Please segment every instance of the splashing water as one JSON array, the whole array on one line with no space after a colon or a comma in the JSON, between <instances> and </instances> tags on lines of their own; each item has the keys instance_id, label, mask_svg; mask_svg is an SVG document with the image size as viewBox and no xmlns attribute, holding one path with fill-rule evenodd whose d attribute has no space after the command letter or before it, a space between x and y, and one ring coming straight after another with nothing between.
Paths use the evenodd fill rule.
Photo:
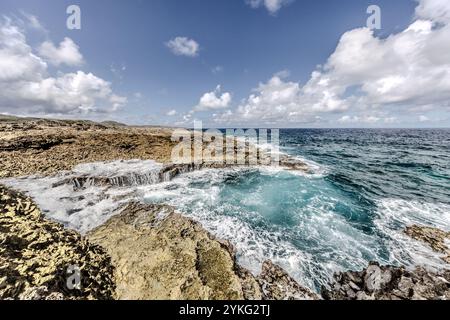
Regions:
<instances>
[{"instance_id":1,"label":"splashing water","mask_svg":"<svg viewBox=\"0 0 450 320\"><path fill-rule=\"evenodd\" d=\"M369 261L406 266L425 265L431 268L447 268L438 255L425 245L409 238L403 232L405 227L412 224L430 225L450 231L450 130L282 130L280 135L283 152L305 159L315 174L305 175L276 168L254 167L237 169L203 170L184 174L171 181L161 182L136 178L135 185L120 188L120 183L112 187L91 186L75 192L70 185L57 185L62 179L82 174L113 177L130 175L137 177L157 175L161 167L158 163L141 161L83 165L70 172L47 178L32 177L21 179L9 179L1 182L31 194L50 217L84 233L106 221L121 204L132 199L153 203L164 203L172 205L180 212L196 220L218 237L229 240L236 246L239 262L256 274L264 260L271 259L284 268L302 284L316 290L330 281L335 271L358 270L366 267Z\"/></svg>"}]
</instances>

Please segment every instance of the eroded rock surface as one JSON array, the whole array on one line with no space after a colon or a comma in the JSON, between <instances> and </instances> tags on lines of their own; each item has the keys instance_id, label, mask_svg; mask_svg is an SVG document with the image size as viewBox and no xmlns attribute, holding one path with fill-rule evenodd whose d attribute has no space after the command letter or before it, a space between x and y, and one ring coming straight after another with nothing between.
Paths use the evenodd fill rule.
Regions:
<instances>
[{"instance_id":1,"label":"eroded rock surface","mask_svg":"<svg viewBox=\"0 0 450 320\"><path fill-rule=\"evenodd\" d=\"M423 242L429 245L434 251L445 254L442 259L448 263L450 263L450 247L446 244L450 242L450 232L446 232L442 230L436 228L423 226L414 225L406 228L405 233L412 238Z\"/></svg>"},{"instance_id":2,"label":"eroded rock surface","mask_svg":"<svg viewBox=\"0 0 450 320\"><path fill-rule=\"evenodd\" d=\"M60 224L46 220L31 199L0 185L0 299L24 299L28 300L43 299L57 300L62 299L111 299L114 293L113 268L109 257L101 247L92 244L75 232L67 230ZM80 268L81 276L81 289L70 290L67 285L68 276L67 271L70 265L75 265Z\"/></svg>"},{"instance_id":3,"label":"eroded rock surface","mask_svg":"<svg viewBox=\"0 0 450 320\"><path fill-rule=\"evenodd\" d=\"M300 286L281 269L270 262L265 262L261 277L255 277L248 271L236 264L233 247L227 242L215 239L197 223L174 212L172 207L161 205L151 205L131 203L121 213L88 234L89 240L104 247L111 255L116 268L115 276L117 283L117 299L217 299L221 300L238 299L303 299L317 297Z\"/></svg>"},{"instance_id":4,"label":"eroded rock surface","mask_svg":"<svg viewBox=\"0 0 450 320\"><path fill-rule=\"evenodd\" d=\"M0 116L0 178L34 175L52 175L60 171L71 170L77 165L95 162L121 160L154 160L161 163L168 164L172 162L172 152L178 143L172 140L173 129L154 127L130 127L109 122L105 123L98 123L87 121L53 120L43 119L6 118L2 120ZM206 151L201 165L186 164L180 166L174 165L171 172L167 171L168 175L175 175L188 167L197 166L201 168L221 168L231 166L221 162L212 162ZM256 150L247 143L243 155L245 165L261 164L266 162L267 152L260 152L249 154L249 149ZM281 156L279 165L287 169L308 172L308 166L300 160L286 156ZM235 143L233 156L237 165L241 155L236 140ZM207 149L208 143L204 142L203 149ZM224 154L228 151L224 148Z\"/></svg>"},{"instance_id":5,"label":"eroded rock surface","mask_svg":"<svg viewBox=\"0 0 450 320\"><path fill-rule=\"evenodd\" d=\"M261 274L258 277L258 282L261 287L264 299L271 300L318 300L319 296L308 289L301 286L280 267L274 264L270 261L266 261L263 265Z\"/></svg>"},{"instance_id":6,"label":"eroded rock surface","mask_svg":"<svg viewBox=\"0 0 450 320\"><path fill-rule=\"evenodd\" d=\"M359 272L352 271L341 273L335 275L335 282L330 289L323 288L322 294L325 299L334 300L446 300L450 299L450 270L443 271L439 274L431 272L419 267L412 271L409 271L404 268L389 266L381 266L373 261L366 270Z\"/></svg>"},{"instance_id":7,"label":"eroded rock surface","mask_svg":"<svg viewBox=\"0 0 450 320\"><path fill-rule=\"evenodd\" d=\"M49 175L65 170L70 170L79 164L101 161L140 159L144 160L151 159L161 162L169 162L171 155L171 151L175 143L171 141L171 129L156 128L142 128L128 127L109 124L102 124L86 121L68 121L37 119L33 120L17 119L16 120L0 121L0 178L40 174Z\"/></svg>"}]
</instances>

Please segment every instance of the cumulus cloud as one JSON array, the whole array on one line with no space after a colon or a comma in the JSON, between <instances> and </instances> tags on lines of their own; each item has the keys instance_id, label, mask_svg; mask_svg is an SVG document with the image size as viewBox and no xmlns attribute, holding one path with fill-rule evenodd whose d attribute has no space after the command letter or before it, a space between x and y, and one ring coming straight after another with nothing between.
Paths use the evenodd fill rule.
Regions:
<instances>
[{"instance_id":1,"label":"cumulus cloud","mask_svg":"<svg viewBox=\"0 0 450 320\"><path fill-rule=\"evenodd\" d=\"M441 23L450 23L450 8L449 4L447 0L420 0L418 5L416 9L416 16L420 19L432 20Z\"/></svg>"},{"instance_id":2,"label":"cumulus cloud","mask_svg":"<svg viewBox=\"0 0 450 320\"><path fill-rule=\"evenodd\" d=\"M36 16L31 14L24 11L20 11L21 15L25 18L28 25L32 28L39 31L46 33L47 31L45 27L44 27Z\"/></svg>"},{"instance_id":3,"label":"cumulus cloud","mask_svg":"<svg viewBox=\"0 0 450 320\"><path fill-rule=\"evenodd\" d=\"M84 63L82 54L79 52L79 48L72 39L66 37L59 45L60 46L56 46L50 41L46 41L42 43L38 50L39 55L45 59L53 65L58 66L64 64L70 66L79 66Z\"/></svg>"},{"instance_id":4,"label":"cumulus cloud","mask_svg":"<svg viewBox=\"0 0 450 320\"><path fill-rule=\"evenodd\" d=\"M265 7L271 14L275 14L276 13L284 6L288 4L294 0L246 0L247 3L253 8Z\"/></svg>"},{"instance_id":5,"label":"cumulus cloud","mask_svg":"<svg viewBox=\"0 0 450 320\"><path fill-rule=\"evenodd\" d=\"M227 92L222 93L221 87L219 84L214 91L206 93L201 97L198 106L194 107L194 111L207 111L227 108L230 104L232 99L231 93Z\"/></svg>"},{"instance_id":6,"label":"cumulus cloud","mask_svg":"<svg viewBox=\"0 0 450 320\"><path fill-rule=\"evenodd\" d=\"M224 70L223 66L218 65L218 66L213 67L211 70L211 71L213 74L217 74L223 72Z\"/></svg>"},{"instance_id":7,"label":"cumulus cloud","mask_svg":"<svg viewBox=\"0 0 450 320\"><path fill-rule=\"evenodd\" d=\"M175 55L191 57L196 57L198 54L199 49L199 45L195 40L187 38L188 37L177 37L167 42L166 45Z\"/></svg>"},{"instance_id":8,"label":"cumulus cloud","mask_svg":"<svg viewBox=\"0 0 450 320\"><path fill-rule=\"evenodd\" d=\"M12 23L10 19L5 18L0 24L0 111L27 114L72 114L94 112L107 112L116 110L125 104L127 99L113 93L110 83L90 73L79 71L64 74L60 73L55 77L49 74L47 62L39 56L33 53L33 49L28 45L23 31ZM65 40L57 49L55 46L51 62L56 64L81 62L77 55L70 57L63 54L72 51L66 48L72 46L71 41Z\"/></svg>"},{"instance_id":9,"label":"cumulus cloud","mask_svg":"<svg viewBox=\"0 0 450 320\"><path fill-rule=\"evenodd\" d=\"M374 115L353 116L345 115L338 119L338 123L345 124L381 124L379 123L390 124L394 123L398 120L394 117L381 117Z\"/></svg>"},{"instance_id":10,"label":"cumulus cloud","mask_svg":"<svg viewBox=\"0 0 450 320\"><path fill-rule=\"evenodd\" d=\"M167 112L166 115L169 116L173 116L177 115L178 112L175 110L171 110Z\"/></svg>"},{"instance_id":11,"label":"cumulus cloud","mask_svg":"<svg viewBox=\"0 0 450 320\"><path fill-rule=\"evenodd\" d=\"M289 82L279 74L274 75L268 82L260 84L248 98L243 101L231 116L216 115L220 121L229 121L233 118L253 122L302 122L314 121L323 114L328 114L331 119L333 114L344 113L343 121L355 120L363 122L374 119L370 115L382 111L387 120L402 114L437 110L448 112L450 108L450 41L450 14L450 2L443 0L421 0L416 11L416 19L403 31L383 39L376 37L373 32L367 28L354 29L343 34L335 50L324 65L316 69L305 85L295 82ZM357 117L345 118L346 113L351 114Z\"/></svg>"}]
</instances>

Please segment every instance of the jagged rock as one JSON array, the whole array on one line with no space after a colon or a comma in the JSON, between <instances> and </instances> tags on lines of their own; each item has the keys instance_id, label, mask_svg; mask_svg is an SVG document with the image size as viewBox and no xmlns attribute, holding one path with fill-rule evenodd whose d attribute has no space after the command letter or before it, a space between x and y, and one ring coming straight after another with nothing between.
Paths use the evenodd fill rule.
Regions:
<instances>
[{"instance_id":1,"label":"jagged rock","mask_svg":"<svg viewBox=\"0 0 450 320\"><path fill-rule=\"evenodd\" d=\"M33 137L20 137L16 139L10 140L0 140L0 151L12 151L32 149L41 150L47 150L59 144L63 143L63 139L59 137L49 136L35 136Z\"/></svg>"},{"instance_id":2,"label":"jagged rock","mask_svg":"<svg viewBox=\"0 0 450 320\"><path fill-rule=\"evenodd\" d=\"M266 261L263 265L261 274L257 278L262 290L263 298L267 300L318 300L319 298L317 295L308 289L301 286L280 267L274 264L270 261Z\"/></svg>"},{"instance_id":3,"label":"jagged rock","mask_svg":"<svg viewBox=\"0 0 450 320\"><path fill-rule=\"evenodd\" d=\"M19 295L19 300L64 300L64 296L62 293L56 292L49 292L47 287L43 286L39 287L26 288L24 292Z\"/></svg>"},{"instance_id":4,"label":"jagged rock","mask_svg":"<svg viewBox=\"0 0 450 320\"><path fill-rule=\"evenodd\" d=\"M171 141L171 129L153 128L137 128L97 124L89 121L67 121L34 119L30 120L23 119L19 121L0 121L0 178L38 174L51 175L61 171L73 169L78 164L121 159L125 160L140 159L145 160L150 159L166 163L170 161L171 150L177 143Z\"/></svg>"},{"instance_id":5,"label":"jagged rock","mask_svg":"<svg viewBox=\"0 0 450 320\"><path fill-rule=\"evenodd\" d=\"M450 263L450 250L449 246L445 243L447 239L450 243L450 232L446 232L442 230L436 228L424 226L413 225L406 228L405 233L412 238L423 242L427 244L434 250L437 252L445 254L445 255L442 259L448 263Z\"/></svg>"},{"instance_id":6,"label":"jagged rock","mask_svg":"<svg viewBox=\"0 0 450 320\"><path fill-rule=\"evenodd\" d=\"M74 231L67 230L60 224L46 220L31 199L0 185L0 299L101 299L112 299L114 294L113 267L109 257L103 249L98 246L92 244ZM81 289L70 290L67 285L68 277L67 270L70 265L78 265L81 273L80 281Z\"/></svg>"},{"instance_id":7,"label":"jagged rock","mask_svg":"<svg viewBox=\"0 0 450 320\"><path fill-rule=\"evenodd\" d=\"M419 267L412 271L409 271L404 268L389 266L381 266L375 262L371 262L369 267L360 272L349 272L339 273L335 275L335 281L330 288L322 288L322 296L328 300L396 300L400 299L409 300L445 300L450 299L450 270L444 271L440 274L431 272ZM355 280L363 280L358 286L359 290L355 287L350 290L351 284Z\"/></svg>"},{"instance_id":8,"label":"jagged rock","mask_svg":"<svg viewBox=\"0 0 450 320\"><path fill-rule=\"evenodd\" d=\"M165 206L131 203L118 215L112 218L108 222L89 233L88 237L91 241L104 247L110 254L116 267L115 276L117 285L116 298L121 299L243 299L244 295L240 278L235 272L235 264L233 258L223 244L215 240L198 224L174 212L171 207Z\"/></svg>"},{"instance_id":9,"label":"jagged rock","mask_svg":"<svg viewBox=\"0 0 450 320\"><path fill-rule=\"evenodd\" d=\"M172 150L178 144L171 139L173 129L153 127L130 127L107 123L99 124L87 121L52 120L40 119L7 119L0 122L0 178L4 178L39 174L44 175L51 175L63 170L72 170L76 165L102 161L142 159L140 160L154 160L158 162L167 164L171 162ZM170 164L165 173L167 177L174 177L182 172L186 167L219 168L235 166L223 163L210 162L206 153L203 164L190 164L179 166ZM298 159L282 156L279 165L290 170L308 171L307 165ZM244 155L245 165L254 164L252 160L258 159L260 164L264 162L268 155L260 151L255 155L250 156L247 150ZM232 158L236 161L237 156L233 153ZM207 142L202 146L206 148ZM238 151L236 146L233 151Z\"/></svg>"},{"instance_id":10,"label":"jagged rock","mask_svg":"<svg viewBox=\"0 0 450 320\"><path fill-rule=\"evenodd\" d=\"M120 299L215 299L223 300L236 299L258 300L263 299L305 299L318 298L314 294L299 285L280 268L269 262L265 263L260 277L256 277L236 263L234 249L229 242L216 239L197 223L176 213L172 207L163 205L152 205L137 203L131 203L119 214L87 235L89 239L105 248L111 256L116 267L115 276L117 287L116 296Z\"/></svg>"}]
</instances>

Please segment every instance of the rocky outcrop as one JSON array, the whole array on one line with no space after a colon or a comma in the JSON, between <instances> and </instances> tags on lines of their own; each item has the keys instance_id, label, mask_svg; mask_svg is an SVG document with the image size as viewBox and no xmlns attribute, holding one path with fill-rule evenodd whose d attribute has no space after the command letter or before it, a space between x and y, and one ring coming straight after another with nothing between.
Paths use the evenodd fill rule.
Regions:
<instances>
[{"instance_id":1,"label":"rocky outcrop","mask_svg":"<svg viewBox=\"0 0 450 320\"><path fill-rule=\"evenodd\" d=\"M25 137L21 137L17 139L9 140L0 140L0 151L7 151L28 150L32 149L39 150L47 150L55 146L63 143L65 141L61 138L54 137L50 136L48 137L44 135L43 136L39 136L32 138Z\"/></svg>"},{"instance_id":2,"label":"rocky outcrop","mask_svg":"<svg viewBox=\"0 0 450 320\"><path fill-rule=\"evenodd\" d=\"M266 261L263 265L261 274L257 278L260 285L264 300L319 300L319 296L308 289L301 286L280 267L274 264L270 261Z\"/></svg>"},{"instance_id":3,"label":"rocky outcrop","mask_svg":"<svg viewBox=\"0 0 450 320\"><path fill-rule=\"evenodd\" d=\"M318 298L314 294L300 286L281 269L270 262L264 263L263 271L259 277L254 276L236 263L233 248L229 242L217 240L197 223L174 212L173 208L163 205L149 205L131 202L121 213L87 235L89 239L105 248L111 256L116 269L115 276L117 285L116 298L121 299L192 299L196 300L263 299L295 299Z\"/></svg>"},{"instance_id":4,"label":"rocky outcrop","mask_svg":"<svg viewBox=\"0 0 450 320\"><path fill-rule=\"evenodd\" d=\"M332 300L446 300L450 299L450 270L444 271L440 274L433 273L422 268L417 268L413 271L409 271L401 267L385 266L381 266L373 261L366 270L359 272L352 271L335 274L335 282L330 289L322 288L322 295L325 299Z\"/></svg>"},{"instance_id":5,"label":"rocky outcrop","mask_svg":"<svg viewBox=\"0 0 450 320\"><path fill-rule=\"evenodd\" d=\"M45 175L51 175L63 170L70 170L79 164L102 161L139 159L146 160L152 159L164 163L170 161L171 151L175 143L171 141L171 130L158 128L137 128L106 125L80 121L70 121L30 120L31 121L7 122L0 122L0 178L40 174Z\"/></svg>"},{"instance_id":6,"label":"rocky outcrop","mask_svg":"<svg viewBox=\"0 0 450 320\"><path fill-rule=\"evenodd\" d=\"M207 155L202 164L196 164L170 165L173 148L178 144L171 139L173 130L168 128L148 127L129 127L109 122L100 124L88 121L81 121L8 118L0 122L0 178L34 175L52 175L61 171L71 171L76 165L102 161L127 160L139 159L144 160L152 160L169 165L166 174L172 177L187 170L194 168L221 168L239 165L210 162ZM286 156L280 156L280 166L292 170L308 172L309 168L305 163L297 159ZM254 163L248 149L257 150L246 142L247 148L244 152L244 166ZM262 164L266 163L267 154L261 150L256 154L257 163ZM239 148L235 144L233 157L236 163L239 154ZM228 151L224 147L224 155ZM203 147L208 147L206 142Z\"/></svg>"},{"instance_id":7,"label":"rocky outcrop","mask_svg":"<svg viewBox=\"0 0 450 320\"><path fill-rule=\"evenodd\" d=\"M448 263L450 263L450 247L446 243L450 243L450 232L446 232L436 228L423 226L414 225L406 228L405 233L412 238L416 240L421 241L427 244L434 250L445 255L441 258Z\"/></svg>"},{"instance_id":8,"label":"rocky outcrop","mask_svg":"<svg viewBox=\"0 0 450 320\"><path fill-rule=\"evenodd\" d=\"M7 189L0 185L0 299L99 299L112 299L115 289L113 278L113 267L109 257L101 247L92 244L75 232L67 230L60 224L46 220L31 199L26 197L19 193ZM67 285L69 280L72 284L68 271L71 266L78 266L80 273L79 283L74 279L73 286L81 285L79 289Z\"/></svg>"}]
</instances>

